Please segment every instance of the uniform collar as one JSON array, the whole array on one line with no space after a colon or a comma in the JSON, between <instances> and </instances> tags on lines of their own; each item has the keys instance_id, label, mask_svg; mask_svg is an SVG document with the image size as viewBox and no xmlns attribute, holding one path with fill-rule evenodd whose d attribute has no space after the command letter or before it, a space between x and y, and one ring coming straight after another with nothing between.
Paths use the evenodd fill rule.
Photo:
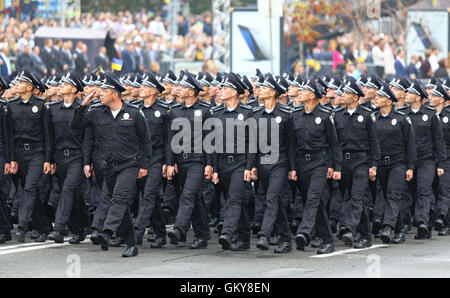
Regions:
<instances>
[{"instance_id":1,"label":"uniform collar","mask_svg":"<svg viewBox=\"0 0 450 298\"><path fill-rule=\"evenodd\" d=\"M224 112L225 113L229 113L238 112L238 110L241 104L239 102L238 105L234 109L230 111L227 107L225 107Z\"/></svg>"},{"instance_id":2,"label":"uniform collar","mask_svg":"<svg viewBox=\"0 0 450 298\"><path fill-rule=\"evenodd\" d=\"M185 110L186 109L196 108L198 104L198 98L195 102L195 103L188 107L189 106L185 106L187 105L183 102L182 106Z\"/></svg>"},{"instance_id":3,"label":"uniform collar","mask_svg":"<svg viewBox=\"0 0 450 298\"><path fill-rule=\"evenodd\" d=\"M21 97L19 103L22 104L33 104L34 102L34 97L36 96L32 95L29 100L25 103L22 99Z\"/></svg>"}]
</instances>

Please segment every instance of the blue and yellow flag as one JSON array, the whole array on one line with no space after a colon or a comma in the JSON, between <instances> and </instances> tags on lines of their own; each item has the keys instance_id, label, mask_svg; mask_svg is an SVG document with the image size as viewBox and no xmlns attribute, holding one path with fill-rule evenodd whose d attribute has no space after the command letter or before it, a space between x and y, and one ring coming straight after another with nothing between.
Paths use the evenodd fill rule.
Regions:
<instances>
[{"instance_id":1,"label":"blue and yellow flag","mask_svg":"<svg viewBox=\"0 0 450 298\"><path fill-rule=\"evenodd\" d=\"M112 70L119 71L123 70L122 69L123 64L123 60L118 59L114 58L112 60L112 64L111 66Z\"/></svg>"}]
</instances>

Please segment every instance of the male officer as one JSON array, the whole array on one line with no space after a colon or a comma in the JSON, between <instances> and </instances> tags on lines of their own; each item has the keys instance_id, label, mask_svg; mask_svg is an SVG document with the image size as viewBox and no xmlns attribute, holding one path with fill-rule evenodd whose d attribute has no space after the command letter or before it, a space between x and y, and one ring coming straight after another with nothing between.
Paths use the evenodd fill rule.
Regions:
<instances>
[{"instance_id":1,"label":"male officer","mask_svg":"<svg viewBox=\"0 0 450 298\"><path fill-rule=\"evenodd\" d=\"M158 95L164 91L164 88L150 71L149 72L144 75L141 87L140 96L144 99L141 108L151 132L152 150L152 159L149 170L148 176L138 180L138 190L143 191L140 198L138 215L135 222L135 228L138 239L138 243L142 243L143 235L147 226L152 223L153 230L156 237L151 246L153 248L160 248L166 244L166 229L161 207L160 189L163 177L163 171L165 171L165 161L166 151L170 149L167 139L167 126L169 105L165 104L157 100Z\"/></svg>"},{"instance_id":2,"label":"male officer","mask_svg":"<svg viewBox=\"0 0 450 298\"><path fill-rule=\"evenodd\" d=\"M177 84L177 78L174 73L170 70L168 70L164 76L162 78L162 84L164 88L164 89L160 95L162 102L171 106L175 104L176 104L175 96L172 93L172 88L174 88Z\"/></svg>"},{"instance_id":3,"label":"male officer","mask_svg":"<svg viewBox=\"0 0 450 298\"><path fill-rule=\"evenodd\" d=\"M363 248L372 246L372 235L370 230L369 207L369 202L367 202L367 195L369 176L372 181L375 181L377 165L380 157L380 151L375 124L376 120L369 109L359 105L359 99L365 95L357 85L354 78L350 77L344 89L343 103L347 107L336 110L334 119L338 134L338 138L343 154L344 160L342 170L341 193L344 198L344 205L342 209L344 213L341 219L341 227L338 234L345 242L347 246L353 246L356 248ZM356 232L360 233L361 237L355 244L354 242Z\"/></svg>"},{"instance_id":4,"label":"male officer","mask_svg":"<svg viewBox=\"0 0 450 298\"><path fill-rule=\"evenodd\" d=\"M304 205L302 220L298 228L296 238L297 250L304 250L311 240L314 224L316 231L316 235L323 241L317 254L326 254L334 251L334 244L332 232L329 224L326 205L322 199L328 177L339 181L341 177L342 152L339 147L335 127L328 111L318 104L323 95L318 84L314 79L310 79L304 84L301 96L301 101L304 105L304 109L297 109L292 115L292 128L294 132L290 147L290 165L289 180L297 181L297 186L301 193Z\"/></svg>"},{"instance_id":5,"label":"male officer","mask_svg":"<svg viewBox=\"0 0 450 298\"><path fill-rule=\"evenodd\" d=\"M49 119L48 110L45 106L44 100L33 95L33 91L39 84L27 69L23 70L18 78L19 83L17 89L20 98L12 100L8 103L7 119L8 126L9 150L9 160L11 167L11 173L19 175L24 191L24 195L19 208L19 227L16 236L18 242L24 242L26 233L33 215L33 222L40 235L36 241L41 242L45 241L50 228L45 210L41 200L37 198L38 194L38 188L42 173L47 174L51 173L52 145L49 127Z\"/></svg>"},{"instance_id":6,"label":"male officer","mask_svg":"<svg viewBox=\"0 0 450 298\"><path fill-rule=\"evenodd\" d=\"M178 212L175 221L174 228L168 231L168 235L172 244L178 244L181 238L185 236L192 219L194 231L194 240L190 248L206 248L209 237L210 239L207 215L205 204L200 194L203 182L203 176L210 180L212 176L212 163L211 156L204 151L202 147L203 139L206 134L202 129L204 121L210 116L210 109L208 105L198 101L198 95L202 88L194 77L190 74L186 73L180 82L180 87L179 96L184 103L173 106L169 116L169 120L168 124L169 134L168 141L171 147L167 152L166 160L167 164L167 176L169 181L174 178L176 172L178 175L178 183L181 190ZM188 129L183 126L188 125Z\"/></svg>"},{"instance_id":7,"label":"male officer","mask_svg":"<svg viewBox=\"0 0 450 298\"><path fill-rule=\"evenodd\" d=\"M230 73L222 84L220 95L224 105L213 110L215 117L220 120L223 131L223 137L216 140L215 148L219 148L214 157L214 168L213 181L215 184L220 183L225 199L225 207L224 222L222 232L219 238L219 242L223 249L235 251L248 250L250 247L250 239L249 216L247 212L247 204L245 195L246 183L249 183L251 179L251 171L255 165L256 157L255 153L250 152L250 136L256 136L255 127L250 125L249 118L255 123L251 107L239 103L239 95L244 94L244 90L237 81L237 77L234 73ZM237 242L232 246L232 238L237 232Z\"/></svg>"},{"instance_id":8,"label":"male officer","mask_svg":"<svg viewBox=\"0 0 450 298\"><path fill-rule=\"evenodd\" d=\"M78 244L85 239L84 223L86 219L82 217L82 212L86 207L80 193L80 188L82 179L83 161L83 155L82 148L84 133L84 129L70 129L69 126L74 116L75 111L79 105L77 101L77 94L83 90L82 83L76 72L72 70L67 75L62 78L62 83L57 92L62 95L63 101L49 105L51 130L53 139L54 149L54 161L56 164L56 173L61 191L59 202L56 213L54 230L47 238L61 244L64 242L64 232L66 224L71 220L71 229L74 235L69 242L72 244Z\"/></svg>"},{"instance_id":9,"label":"male officer","mask_svg":"<svg viewBox=\"0 0 450 298\"><path fill-rule=\"evenodd\" d=\"M445 146L441 124L436 114L436 110L432 107L423 105L428 96L422 84L416 80L412 80L412 84L408 89L408 93L405 100L410 107L405 113L411 120L414 128L416 140L417 152L417 161L413 179L409 184L410 191L415 203L414 220L418 227L415 239L425 239L431 237L432 224L430 221L431 204L435 199L432 188L432 185L436 172L439 178L444 174L444 167L447 156Z\"/></svg>"},{"instance_id":10,"label":"male officer","mask_svg":"<svg viewBox=\"0 0 450 298\"><path fill-rule=\"evenodd\" d=\"M401 203L406 181L412 181L415 166L417 151L416 153L415 137L411 122L405 114L395 109L393 105L398 100L389 87L387 83L381 81L381 89L377 92L376 105L380 110L376 114L376 122L377 134L380 144L381 157L378 169L377 179L380 183L385 203L383 213L384 217L383 222L383 228L380 233L380 237L383 243L389 244L393 239L393 233L395 228L395 239L394 243L401 243L404 239L404 220L400 211Z\"/></svg>"},{"instance_id":11,"label":"male officer","mask_svg":"<svg viewBox=\"0 0 450 298\"><path fill-rule=\"evenodd\" d=\"M259 144L258 149L257 168L253 169L254 174L259 182L264 194L265 210L258 242L257 247L263 250L269 250L269 239L275 228L278 235L280 235L280 245L275 249L274 253L286 253L292 251L291 236L287 215L287 211L290 198L283 193L287 188L287 182L286 178L288 171L289 163L288 150L289 152L290 126L290 110L276 102L276 98L284 91L275 81L271 75L269 75L261 88L260 97L265 103L264 107L259 107L253 110L255 117L258 122L258 134L259 138L266 138L267 144ZM268 146L264 149L262 146Z\"/></svg>"},{"instance_id":12,"label":"male officer","mask_svg":"<svg viewBox=\"0 0 450 298\"><path fill-rule=\"evenodd\" d=\"M444 174L439 179L439 190L436 207L436 218L434 224L435 228L440 236L445 236L449 234L447 218L446 219L450 205L450 133L450 106L445 106L445 102L449 101L450 97L441 83L437 81L435 88L430 91L430 106L434 107L436 110L442 126L444 139L446 146L447 158L443 164Z\"/></svg>"},{"instance_id":13,"label":"male officer","mask_svg":"<svg viewBox=\"0 0 450 298\"><path fill-rule=\"evenodd\" d=\"M93 97L92 93L85 98L80 107L76 109L71 128L93 127L101 148L102 155L106 163L103 170L104 178L104 184L103 191L106 198L110 200L110 205L102 233L99 238L102 250L108 250L110 239L120 226L124 232L127 248L122 257L135 257L138 253L135 236L134 228L132 224L130 209L127 203L131 191L136 184L136 180L147 175L151 159L151 142L147 124L144 117L138 109L125 103L121 98L121 93L125 90L113 73L104 73L105 79L102 86L101 97L102 106L85 112Z\"/></svg>"},{"instance_id":14,"label":"male officer","mask_svg":"<svg viewBox=\"0 0 450 298\"><path fill-rule=\"evenodd\" d=\"M408 107L405 103L405 99L407 92L407 90L411 84L410 80L407 78L401 77L399 78L394 78L389 84L390 87L394 94L397 99L397 102L395 102L395 108L400 111L404 111L403 110L408 108Z\"/></svg>"},{"instance_id":15,"label":"male officer","mask_svg":"<svg viewBox=\"0 0 450 298\"><path fill-rule=\"evenodd\" d=\"M371 74L367 79L367 81L363 90L365 96L364 98L364 102L360 102L361 106L368 108L373 111L376 110L375 102L376 94L381 87L381 82L382 80L375 74Z\"/></svg>"}]
</instances>

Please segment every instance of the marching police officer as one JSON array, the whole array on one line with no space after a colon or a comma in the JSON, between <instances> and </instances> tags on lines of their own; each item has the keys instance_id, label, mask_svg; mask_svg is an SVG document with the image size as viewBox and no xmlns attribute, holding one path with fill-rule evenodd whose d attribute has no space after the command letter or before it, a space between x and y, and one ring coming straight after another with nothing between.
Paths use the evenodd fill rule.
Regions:
<instances>
[{"instance_id":1,"label":"marching police officer","mask_svg":"<svg viewBox=\"0 0 450 298\"><path fill-rule=\"evenodd\" d=\"M219 242L224 250L238 251L250 249L250 230L249 215L247 210L248 206L245 195L246 183L249 183L251 179L251 171L255 165L256 158L256 154L250 152L250 135L256 136L255 131L250 131L256 127L249 125L249 119L254 121L252 110L250 106L244 105L239 102L239 95L244 94L244 90L238 82L238 79L234 73L230 73L224 80L220 94L223 105L213 110L215 117L219 119L224 133L222 137L217 139L215 144L216 148L221 148L214 155L214 168L213 181L215 184L220 183L225 200L225 207L224 222L222 232L219 238ZM232 246L232 240L235 234L237 234L237 242Z\"/></svg>"},{"instance_id":2,"label":"marching police officer","mask_svg":"<svg viewBox=\"0 0 450 298\"><path fill-rule=\"evenodd\" d=\"M323 241L317 254L326 254L334 251L334 241L328 218L326 205L322 198L328 178L341 179L342 155L337 138L336 130L329 112L318 104L323 94L320 84L311 78L304 84L300 100L304 104L304 108L296 109L292 115L292 128L295 134L291 141L290 148L290 166L289 179L297 182L297 186L302 194L304 209L302 219L295 239L298 250L304 250L309 244L312 239L312 233L315 224L316 234Z\"/></svg>"},{"instance_id":3,"label":"marching police officer","mask_svg":"<svg viewBox=\"0 0 450 298\"><path fill-rule=\"evenodd\" d=\"M405 114L395 109L393 105L398 100L389 87L387 83L381 81L381 89L377 92L376 105L380 110L376 113L376 122L377 134L380 144L381 157L377 173L377 179L380 183L385 202L383 216L384 214L383 227L380 233L380 237L383 243L389 244L393 239L393 233L395 228L395 239L394 243L399 243L404 241L404 220L400 211L402 198L406 182L412 180L415 166L417 151L416 153L415 137L411 122Z\"/></svg>"},{"instance_id":4,"label":"marching police officer","mask_svg":"<svg viewBox=\"0 0 450 298\"><path fill-rule=\"evenodd\" d=\"M373 181L375 181L376 175L376 171L380 156L380 150L376 132L375 119L370 109L359 105L359 99L365 95L357 84L354 78L349 77L344 90L343 102L347 107L336 110L334 119L338 135L338 139L342 150L344 160L342 169L341 192L344 197L343 216L338 236L342 238L347 246L353 246L356 248L363 248L372 246L372 235L370 230L369 205L367 193L369 177ZM361 237L354 243L357 231Z\"/></svg>"},{"instance_id":5,"label":"marching police officer","mask_svg":"<svg viewBox=\"0 0 450 298\"><path fill-rule=\"evenodd\" d=\"M412 80L412 84L408 89L408 93L405 100L410 107L405 113L411 119L415 132L417 151L417 162L413 179L409 184L410 191L415 203L414 220L418 227L416 239L425 239L431 237L431 228L430 217L431 205L435 198L432 189L432 185L436 172L439 178L444 174L444 165L447 157L441 124L436 114L436 110L432 107L423 105L428 96L422 84L416 80Z\"/></svg>"},{"instance_id":6,"label":"marching police officer","mask_svg":"<svg viewBox=\"0 0 450 298\"><path fill-rule=\"evenodd\" d=\"M138 254L134 229L132 222L130 209L127 203L131 191L136 184L136 180L147 175L151 160L151 142L148 127L144 117L138 109L125 103L120 97L124 89L113 73L104 73L105 80L102 85L101 98L103 106L85 112L86 107L91 101L93 97L92 93L85 98L81 105L75 112L74 118L71 124L71 128L80 128L92 126L99 141L103 158L105 162L103 170L104 178L104 184L103 191L106 198L110 200L110 205L102 233L99 238L102 250L108 250L110 239L121 225L126 240L127 248L122 257L132 257Z\"/></svg>"}]
</instances>

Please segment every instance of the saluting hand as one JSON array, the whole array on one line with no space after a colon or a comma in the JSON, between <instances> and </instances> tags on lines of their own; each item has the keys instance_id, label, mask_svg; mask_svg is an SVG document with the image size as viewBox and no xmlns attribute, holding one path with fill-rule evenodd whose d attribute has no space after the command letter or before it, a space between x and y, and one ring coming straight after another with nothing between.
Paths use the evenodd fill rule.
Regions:
<instances>
[{"instance_id":1,"label":"saluting hand","mask_svg":"<svg viewBox=\"0 0 450 298\"><path fill-rule=\"evenodd\" d=\"M50 162L45 162L43 168L43 173L46 174L46 175L51 173L51 166Z\"/></svg>"},{"instance_id":2,"label":"saluting hand","mask_svg":"<svg viewBox=\"0 0 450 298\"><path fill-rule=\"evenodd\" d=\"M87 96L86 96L81 105L84 106L88 106L94 98L94 96L96 91L95 90L93 91Z\"/></svg>"}]
</instances>

